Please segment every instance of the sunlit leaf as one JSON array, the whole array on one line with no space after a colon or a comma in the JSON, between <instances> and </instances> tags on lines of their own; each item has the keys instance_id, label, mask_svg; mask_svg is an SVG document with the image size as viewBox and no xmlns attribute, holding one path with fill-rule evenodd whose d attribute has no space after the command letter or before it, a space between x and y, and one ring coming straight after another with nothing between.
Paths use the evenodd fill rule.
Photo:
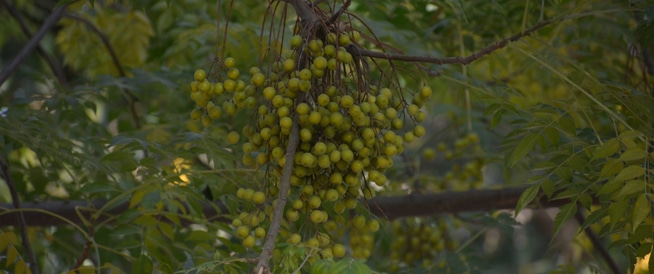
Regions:
<instances>
[{"instance_id":1,"label":"sunlit leaf","mask_svg":"<svg viewBox=\"0 0 654 274\"><path fill-rule=\"evenodd\" d=\"M632 230L636 230L646 217L650 215L651 209L651 205L645 193L641 193L643 194L639 195L633 207Z\"/></svg>"},{"instance_id":2,"label":"sunlit leaf","mask_svg":"<svg viewBox=\"0 0 654 274\"><path fill-rule=\"evenodd\" d=\"M625 196L645 190L646 186L646 185L645 181L641 180L631 180L633 181L629 181L622 186L619 193L618 192L617 197L621 197ZM619 182L621 181L616 181Z\"/></svg>"}]
</instances>

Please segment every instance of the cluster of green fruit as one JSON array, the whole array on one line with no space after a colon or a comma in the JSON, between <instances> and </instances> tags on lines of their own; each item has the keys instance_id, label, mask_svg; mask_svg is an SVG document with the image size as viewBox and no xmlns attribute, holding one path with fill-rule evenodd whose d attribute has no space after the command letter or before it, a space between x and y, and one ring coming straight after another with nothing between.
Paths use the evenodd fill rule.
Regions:
<instances>
[{"instance_id":1,"label":"cluster of green fruit","mask_svg":"<svg viewBox=\"0 0 654 274\"><path fill-rule=\"evenodd\" d=\"M389 270L394 272L404 268L411 268L419 265L425 268L436 267L443 268L444 264L436 264L439 260L439 256L445 251L454 251L458 246L458 242L449 235L450 228L446 219L431 219L410 218L393 221L391 225L394 235L391 245L391 260L393 260ZM460 226L460 221L454 220L453 226Z\"/></svg>"},{"instance_id":2,"label":"cluster of green fruit","mask_svg":"<svg viewBox=\"0 0 654 274\"><path fill-rule=\"evenodd\" d=\"M388 182L384 172L393 165L393 157L402 152L405 144L425 134L425 128L417 124L425 119L426 115L421 109L423 102L433 94L431 88L423 86L414 94L412 104L405 101L397 88L372 85L373 80L362 66L363 61L346 50L346 46L359 40L359 32L343 33L328 33L324 39L304 39L298 35L291 37L291 50L286 50L264 71L256 66L249 70L249 81L243 81L233 58L226 58L223 63L226 77L221 81L211 83L204 70L197 70L190 85L191 97L197 104L190 117L208 127L225 114L233 117L241 108L253 111L253 122L242 129L241 133L232 130L227 136L227 142L234 144L242 143L242 163L246 166L266 170L266 179L258 191L240 188L238 197L258 205L254 212L244 213L235 222L236 235L244 239L244 246L253 247L257 239L263 238L262 223L271 217L277 199L282 169L288 163L286 153L293 125L297 123L299 127L299 146L293 158L294 168L290 179L291 187L285 213L285 224L281 235L289 242L319 248L323 251L322 257L343 256L340 246L334 245L316 228L313 237L301 237L294 229L325 223L332 217L347 215L349 210L357 207L359 198L374 198L372 184L383 186ZM356 216L354 226L361 230L360 223L372 231L375 221L366 222L364 216ZM367 257L365 251L361 251L360 257ZM383 79L375 83L391 82Z\"/></svg>"},{"instance_id":3,"label":"cluster of green fruit","mask_svg":"<svg viewBox=\"0 0 654 274\"><path fill-rule=\"evenodd\" d=\"M482 169L487 161L483 156L484 152L480 144L479 136L475 133L471 133L463 137L457 139L449 146L444 141L437 144L436 150L432 148L427 148L423 150L423 156L426 160L430 161L436 158L437 154L441 154L443 158L452 164L451 169L440 178L436 178L434 183L430 185L436 186L433 191L453 190L451 191L466 191L472 189L477 189L482 186L484 179Z\"/></svg>"}]
</instances>

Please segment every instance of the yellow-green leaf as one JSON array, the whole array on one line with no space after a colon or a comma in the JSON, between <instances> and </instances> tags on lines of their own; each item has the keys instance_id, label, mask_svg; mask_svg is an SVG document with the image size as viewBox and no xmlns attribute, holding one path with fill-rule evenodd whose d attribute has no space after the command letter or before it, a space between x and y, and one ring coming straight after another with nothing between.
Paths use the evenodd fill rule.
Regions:
<instances>
[{"instance_id":1,"label":"yellow-green leaf","mask_svg":"<svg viewBox=\"0 0 654 274\"><path fill-rule=\"evenodd\" d=\"M622 200L611 203L609 206L609 215L610 219L611 227L612 228L616 225L621 218L624 217L626 209L629 203L625 200Z\"/></svg>"},{"instance_id":2,"label":"yellow-green leaf","mask_svg":"<svg viewBox=\"0 0 654 274\"><path fill-rule=\"evenodd\" d=\"M620 156L620 160L623 161L633 161L643 159L648 155L647 151L641 148L630 148L623 152Z\"/></svg>"},{"instance_id":3,"label":"yellow-green leaf","mask_svg":"<svg viewBox=\"0 0 654 274\"><path fill-rule=\"evenodd\" d=\"M529 133L525 135L525 136L516 147L509 159L509 166L512 166L528 154L533 148L537 140L541 135L533 133Z\"/></svg>"},{"instance_id":4,"label":"yellow-green leaf","mask_svg":"<svg viewBox=\"0 0 654 274\"><path fill-rule=\"evenodd\" d=\"M527 188L521 195L517 203L515 211L515 215L516 215L524 208L532 202L533 200L537 195L540 188L540 184L536 184Z\"/></svg>"},{"instance_id":5,"label":"yellow-green leaf","mask_svg":"<svg viewBox=\"0 0 654 274\"><path fill-rule=\"evenodd\" d=\"M620 181L625 181L636 178L643 175L645 171L643 167L638 165L633 165L625 168L620 171L613 180Z\"/></svg>"},{"instance_id":6,"label":"yellow-green leaf","mask_svg":"<svg viewBox=\"0 0 654 274\"><path fill-rule=\"evenodd\" d=\"M618 152L619 147L619 143L617 139L611 139L605 142L595 150L593 155L592 160L604 158L608 157Z\"/></svg>"},{"instance_id":7,"label":"yellow-green leaf","mask_svg":"<svg viewBox=\"0 0 654 274\"><path fill-rule=\"evenodd\" d=\"M637 199L634 205L633 211L632 226L634 232L638 226L643 222L646 217L650 215L651 210L651 206L647 197L645 193L641 193Z\"/></svg>"},{"instance_id":8,"label":"yellow-green leaf","mask_svg":"<svg viewBox=\"0 0 654 274\"><path fill-rule=\"evenodd\" d=\"M576 214L577 210L577 206L576 202L573 202L562 206L556 216L554 222L554 231L553 235L556 235L564 223L570 219Z\"/></svg>"},{"instance_id":9,"label":"yellow-green leaf","mask_svg":"<svg viewBox=\"0 0 654 274\"><path fill-rule=\"evenodd\" d=\"M608 178L617 174L622 170L624 166L623 162L618 160L614 158L610 158L612 159L608 159L602 168L600 172L599 179L601 179Z\"/></svg>"},{"instance_id":10,"label":"yellow-green leaf","mask_svg":"<svg viewBox=\"0 0 654 274\"><path fill-rule=\"evenodd\" d=\"M14 273L19 274L27 273L27 266L24 260L22 259L21 259L17 261L14 268Z\"/></svg>"},{"instance_id":11,"label":"yellow-green leaf","mask_svg":"<svg viewBox=\"0 0 654 274\"><path fill-rule=\"evenodd\" d=\"M6 266L7 268L16 261L19 256L18 251L12 246L11 245L7 251L6 260Z\"/></svg>"},{"instance_id":12,"label":"yellow-green leaf","mask_svg":"<svg viewBox=\"0 0 654 274\"><path fill-rule=\"evenodd\" d=\"M646 185L645 181L641 180L634 180L627 182L621 189L617 197L620 197L628 195L639 192L645 190L646 186ZM620 181L615 181L618 182Z\"/></svg>"}]
</instances>

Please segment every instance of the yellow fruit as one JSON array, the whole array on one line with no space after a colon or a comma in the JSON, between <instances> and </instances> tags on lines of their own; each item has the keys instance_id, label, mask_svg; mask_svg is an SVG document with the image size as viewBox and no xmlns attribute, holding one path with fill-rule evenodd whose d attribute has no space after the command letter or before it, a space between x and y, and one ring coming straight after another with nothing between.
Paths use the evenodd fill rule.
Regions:
<instances>
[{"instance_id":1,"label":"yellow fruit","mask_svg":"<svg viewBox=\"0 0 654 274\"><path fill-rule=\"evenodd\" d=\"M332 254L336 257L342 257L344 256L346 251L345 247L341 244L334 244L334 245L332 248Z\"/></svg>"},{"instance_id":2,"label":"yellow fruit","mask_svg":"<svg viewBox=\"0 0 654 274\"><path fill-rule=\"evenodd\" d=\"M240 137L239 133L235 131L231 131L227 136L227 141L231 144L235 144L239 142Z\"/></svg>"},{"instance_id":3,"label":"yellow fruit","mask_svg":"<svg viewBox=\"0 0 654 274\"><path fill-rule=\"evenodd\" d=\"M256 239L252 236L248 236L243 240L243 244L246 248L250 248L254 246L255 244Z\"/></svg>"},{"instance_id":4,"label":"yellow fruit","mask_svg":"<svg viewBox=\"0 0 654 274\"><path fill-rule=\"evenodd\" d=\"M246 226L239 226L236 231L236 235L240 238L244 238L248 236L250 232L250 228Z\"/></svg>"},{"instance_id":5,"label":"yellow fruit","mask_svg":"<svg viewBox=\"0 0 654 274\"><path fill-rule=\"evenodd\" d=\"M251 80L252 84L259 87L263 85L265 82L265 78L264 74L260 73L255 73L257 74L253 75Z\"/></svg>"},{"instance_id":6,"label":"yellow fruit","mask_svg":"<svg viewBox=\"0 0 654 274\"><path fill-rule=\"evenodd\" d=\"M266 198L265 194L261 191L258 191L254 193L252 197L252 201L256 204L261 204L265 202ZM265 154L261 154L259 155L263 155Z\"/></svg>"},{"instance_id":7,"label":"yellow fruit","mask_svg":"<svg viewBox=\"0 0 654 274\"><path fill-rule=\"evenodd\" d=\"M202 82L206 77L206 73L203 69L199 69L195 71L194 75L194 79L199 82Z\"/></svg>"},{"instance_id":8,"label":"yellow fruit","mask_svg":"<svg viewBox=\"0 0 654 274\"><path fill-rule=\"evenodd\" d=\"M229 68L233 68L236 64L236 62L234 58L230 57L229 57L225 59L224 62L225 67L229 69Z\"/></svg>"}]
</instances>

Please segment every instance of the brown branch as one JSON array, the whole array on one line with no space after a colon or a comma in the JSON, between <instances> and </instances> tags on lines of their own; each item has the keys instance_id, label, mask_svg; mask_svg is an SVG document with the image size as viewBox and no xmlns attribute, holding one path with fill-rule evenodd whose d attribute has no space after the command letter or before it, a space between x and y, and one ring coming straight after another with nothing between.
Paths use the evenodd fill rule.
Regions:
<instances>
[{"instance_id":1,"label":"brown branch","mask_svg":"<svg viewBox=\"0 0 654 274\"><path fill-rule=\"evenodd\" d=\"M596 233L592 230L591 226L586 226L584 230L585 233L595 248L595 249L600 255L614 274L619 274L621 273L620 269L615 261L611 257L606 248L604 247ZM575 218L581 227L583 226L586 220L582 211L583 207L579 205L577 210L575 214Z\"/></svg>"},{"instance_id":2,"label":"brown branch","mask_svg":"<svg viewBox=\"0 0 654 274\"><path fill-rule=\"evenodd\" d=\"M92 32L97 35L108 52L115 67L120 77L126 77L127 75L115 52L115 51L110 42L108 37L91 22L85 18L78 16L74 14L66 13L64 16L78 21L82 23ZM137 129L141 129L141 124L140 119L137 112L135 103L138 99L129 89L121 88L129 104L131 115Z\"/></svg>"},{"instance_id":3,"label":"brown branch","mask_svg":"<svg viewBox=\"0 0 654 274\"><path fill-rule=\"evenodd\" d=\"M270 273L269 261L272 256L277 235L279 233L284 213L285 206L287 201L287 196L290 186L290 181L294 165L294 158L299 142L299 120L296 113L294 120L293 121L285 156L285 163L281 179L281 184L277 201L273 214L271 223L257 264L254 270L254 273Z\"/></svg>"},{"instance_id":4,"label":"brown branch","mask_svg":"<svg viewBox=\"0 0 654 274\"><path fill-rule=\"evenodd\" d=\"M62 86L69 86L69 84L63 69L59 64L39 43L36 48L37 51L42 57L46 62L57 79ZM6 7L10 15L16 20L20 27L23 33L28 38L32 37L32 33L27 26L20 13L10 4L6 0L1 0L0 2Z\"/></svg>"},{"instance_id":5,"label":"brown branch","mask_svg":"<svg viewBox=\"0 0 654 274\"><path fill-rule=\"evenodd\" d=\"M514 210L520 196L527 187L511 187L502 189L488 190L474 190L462 192L454 192L450 191L426 194L413 194L398 196L381 196L365 201L367 208L378 217L391 220L405 217L438 216L457 213L472 212L483 212L495 210ZM108 201L98 200L89 202L85 201L68 201L23 203L21 210L15 210L11 204L0 203L0 226L12 226L19 225L15 217L21 212L25 217L27 226L59 226L68 225L67 221L77 224L84 225L84 221L92 218L94 214L98 215L95 220L100 223L115 219L115 215L119 215L129 209L129 202L117 205L99 215L95 209L104 207ZM202 204L203 213L207 220L226 222L232 222L223 216L228 211L227 207L220 202L213 203L209 201ZM544 194L530 204L530 208L541 208L558 207L571 201L565 199L549 201ZM182 220L182 225L188 225L193 223L192 218ZM75 212L79 210L79 215Z\"/></svg>"},{"instance_id":6,"label":"brown branch","mask_svg":"<svg viewBox=\"0 0 654 274\"><path fill-rule=\"evenodd\" d=\"M29 261L30 269L32 273L38 274L39 270L37 261L28 237L26 220L22 212L18 212L17 216L12 219L17 220L21 233L22 240L22 244L26 251ZM20 209L21 207L20 197L19 196L16 187L9 171L8 163L5 161L4 157L0 156L0 171L5 182L9 189L14 209Z\"/></svg>"},{"instance_id":7,"label":"brown branch","mask_svg":"<svg viewBox=\"0 0 654 274\"><path fill-rule=\"evenodd\" d=\"M552 19L543 21L522 32L513 35L500 41L494 43L466 57L449 57L439 58L424 56L414 56L402 54L381 52L359 48L357 54L368 57L400 61L424 63L429 63L441 65L446 64L459 64L466 65L471 63L476 60L497 50L503 48L511 42L514 42L526 36L530 35L539 29L558 21L564 20L566 18L562 18ZM350 52L351 54L355 54L355 52Z\"/></svg>"},{"instance_id":8,"label":"brown branch","mask_svg":"<svg viewBox=\"0 0 654 274\"><path fill-rule=\"evenodd\" d=\"M68 5L69 4L65 4L58 7L45 21L41 27L37 32L30 40L27 44L8 66L4 68L0 74L0 85L2 85L18 68L22 63L27 56L37 47L40 41L45 35L56 23L62 17L65 10Z\"/></svg>"},{"instance_id":9,"label":"brown branch","mask_svg":"<svg viewBox=\"0 0 654 274\"><path fill-rule=\"evenodd\" d=\"M71 271L75 272L78 268L82 266L83 262L89 257L90 253L91 246L93 243L90 239L91 238L93 237L95 230L93 226L89 228L90 230L88 234L89 234L89 240L88 238L85 244L81 255L78 258L75 263L69 270L69 272Z\"/></svg>"}]
</instances>

